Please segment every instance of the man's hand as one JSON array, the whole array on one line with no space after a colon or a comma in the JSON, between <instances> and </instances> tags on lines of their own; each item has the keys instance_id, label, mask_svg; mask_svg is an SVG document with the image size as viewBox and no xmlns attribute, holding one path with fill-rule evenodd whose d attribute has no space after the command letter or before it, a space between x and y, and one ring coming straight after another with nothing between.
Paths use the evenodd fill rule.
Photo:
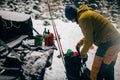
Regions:
<instances>
[{"instance_id":1,"label":"man's hand","mask_svg":"<svg viewBox=\"0 0 120 80\"><path fill-rule=\"evenodd\" d=\"M87 61L88 57L87 53L86 55L82 55L79 49L80 49L80 45L78 43L76 46L76 49L80 55L79 58L83 59L83 63L85 63Z\"/></svg>"},{"instance_id":2,"label":"man's hand","mask_svg":"<svg viewBox=\"0 0 120 80\"><path fill-rule=\"evenodd\" d=\"M80 52L80 47L79 42L76 46L76 49L80 55L80 58L86 58L87 57L86 53L85 55L81 53L83 52Z\"/></svg>"},{"instance_id":3,"label":"man's hand","mask_svg":"<svg viewBox=\"0 0 120 80\"><path fill-rule=\"evenodd\" d=\"M89 49L91 50L94 49L94 48L93 44Z\"/></svg>"},{"instance_id":4,"label":"man's hand","mask_svg":"<svg viewBox=\"0 0 120 80\"><path fill-rule=\"evenodd\" d=\"M80 54L80 58L87 58L89 56L85 55Z\"/></svg>"},{"instance_id":5,"label":"man's hand","mask_svg":"<svg viewBox=\"0 0 120 80\"><path fill-rule=\"evenodd\" d=\"M88 55L84 55L86 56L80 56L81 59L83 59L83 63L85 63L88 59Z\"/></svg>"}]
</instances>

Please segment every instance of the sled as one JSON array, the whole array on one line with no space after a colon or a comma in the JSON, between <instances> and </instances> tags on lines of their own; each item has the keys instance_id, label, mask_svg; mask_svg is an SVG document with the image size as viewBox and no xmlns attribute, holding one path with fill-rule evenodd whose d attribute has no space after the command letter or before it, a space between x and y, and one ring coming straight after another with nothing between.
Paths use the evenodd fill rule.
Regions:
<instances>
[{"instance_id":1,"label":"sled","mask_svg":"<svg viewBox=\"0 0 120 80\"><path fill-rule=\"evenodd\" d=\"M0 41L1 39L0 44L0 80L44 80L44 75L46 68L50 67L52 63L53 54L55 49L56 49L55 45L49 46L43 46L45 45L40 46L36 46L34 42L35 42L35 40L36 36L33 36L33 28L32 21L30 16L26 14L14 12L4 11L0 11ZM30 66L28 66L30 61L32 61L32 65ZM34 71L30 71L34 69ZM32 55L34 56L29 56ZM25 75L28 74L30 75ZM2 41L2 45L1 43ZM14 51L14 55L13 53ZM39 62L41 63L38 63ZM32 69L29 69L30 68Z\"/></svg>"}]
</instances>

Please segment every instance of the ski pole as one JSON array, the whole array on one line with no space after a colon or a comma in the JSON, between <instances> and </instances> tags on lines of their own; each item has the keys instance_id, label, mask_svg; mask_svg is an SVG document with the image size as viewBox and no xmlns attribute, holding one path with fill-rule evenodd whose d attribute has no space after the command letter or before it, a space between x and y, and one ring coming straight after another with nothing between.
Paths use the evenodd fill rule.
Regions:
<instances>
[{"instance_id":1,"label":"ski pole","mask_svg":"<svg viewBox=\"0 0 120 80\"><path fill-rule=\"evenodd\" d=\"M60 55L62 58L63 63L65 66L64 58L64 54L61 43L59 37L57 29L54 21L52 15L50 6L49 1L50 0L47 0L48 6L48 8L52 22L53 28L56 38L56 39L60 53Z\"/></svg>"}]
</instances>

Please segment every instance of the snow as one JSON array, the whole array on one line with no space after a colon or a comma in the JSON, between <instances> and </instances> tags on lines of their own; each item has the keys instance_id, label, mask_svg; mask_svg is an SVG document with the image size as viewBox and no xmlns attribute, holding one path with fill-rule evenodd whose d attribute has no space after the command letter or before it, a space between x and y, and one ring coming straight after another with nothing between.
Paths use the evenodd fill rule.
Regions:
<instances>
[{"instance_id":1,"label":"snow","mask_svg":"<svg viewBox=\"0 0 120 80\"><path fill-rule=\"evenodd\" d=\"M0 17L1 15L3 19L5 19L13 21L20 21L18 22L22 21L26 21L29 17L30 19L30 15L20 13L16 12L13 12L0 10Z\"/></svg>"},{"instance_id":2,"label":"snow","mask_svg":"<svg viewBox=\"0 0 120 80\"><path fill-rule=\"evenodd\" d=\"M75 51L75 46L78 41L83 37L81 30L79 27L79 25L75 23L73 23L69 21L67 23L62 21L63 20L57 19L55 20L54 20L59 34L61 39L60 39L64 53L66 53L68 49L73 49L71 50ZM44 77L45 79L43 80L66 80L65 68L63 62L62 63L62 58L59 58L56 56L60 55L59 50L55 51L54 50L53 62L51 67L46 69L45 77ZM44 29L45 28L50 30L50 32L54 32L52 25L51 20L47 20L49 21L51 25L47 26L43 26L44 21L42 20L34 20L33 18L33 25L36 30L42 34L42 33ZM92 65L94 57L94 55L96 51L97 47L94 45L93 44L94 48L95 49L89 50L88 55L88 61L86 63L88 68L91 70ZM119 80L120 78L120 67L119 69L120 63L120 54L119 54L115 67L115 80ZM57 42L56 45L57 47ZM34 34L36 34L35 32Z\"/></svg>"},{"instance_id":3,"label":"snow","mask_svg":"<svg viewBox=\"0 0 120 80\"><path fill-rule=\"evenodd\" d=\"M32 80L31 76L29 76L34 74L36 77L37 78L39 79L40 75L39 74L43 71L41 71L45 66L46 60L47 62L47 56L48 58L49 54L48 52L43 52L45 53L42 52L35 51L31 52L25 56L27 57L23 58L25 59L24 62L24 64L22 66L23 71L23 75L24 75L26 80Z\"/></svg>"},{"instance_id":4,"label":"snow","mask_svg":"<svg viewBox=\"0 0 120 80\"><path fill-rule=\"evenodd\" d=\"M22 4L22 3L20 4L16 3L16 5L12 4L10 4L14 7L12 8L11 9L8 5L7 7L7 2L6 0L6 4L1 7L0 6L0 10L2 10L13 11L15 7L16 9L17 7L16 11L18 12L22 12L30 14L32 18L33 23L33 27L41 34L43 33L44 29L45 28L51 30L49 31L54 33L54 31L52 25L50 18L49 12L47 11L48 9L45 3L41 3L37 6L39 6L39 9L33 9L33 5L34 6L38 5L33 1L35 0L31 0L27 2ZM63 12L64 6L60 6L59 5L59 9L61 7L61 11L54 11L54 13L53 18L54 16L60 19L54 20L59 34L61 39L60 39L64 53L69 49L73 49L71 50L75 51L75 46L78 41L83 37L81 30L77 24L66 20L65 18L64 20L64 10ZM62 58L59 58L56 56L60 55L59 50L55 51L54 50L53 62L51 67L47 68L45 73L44 80L66 80L65 68L63 62L62 63ZM113 13L110 13L110 10L113 10L114 6L113 8L112 6L117 4L113 4L108 7L112 7L108 9L105 8L109 5L106 1L107 0L101 0L98 5L94 5L97 11L107 16L110 21L114 22L113 24L117 27L119 28L120 20L118 17L120 17L120 15L113 14L117 16L117 19L116 17L112 17ZM88 56L88 61L86 63L88 68L91 69L94 57L94 55L96 51L97 48L94 44L94 49L90 50L89 49ZM115 80L120 80L120 67L119 69L120 63L120 53L116 62L115 69ZM51 25L49 25L45 26L44 23L46 21L50 22ZM38 15L38 20L35 20L35 16ZM0 12L1 14L7 16L6 14L1 13L1 11ZM14 16L12 13L8 18L12 16ZM18 17L17 19L21 18L22 17ZM58 48L56 41L55 43ZM118 8L116 12L119 11ZM40 0L43 1L47 1L45 0ZM36 35L35 31L34 34L35 35ZM97 8L99 7L100 9ZM30 71L29 69L28 71ZM108 17L109 16L111 17ZM112 18L114 19L111 19ZM42 20L39 20L40 19Z\"/></svg>"}]
</instances>

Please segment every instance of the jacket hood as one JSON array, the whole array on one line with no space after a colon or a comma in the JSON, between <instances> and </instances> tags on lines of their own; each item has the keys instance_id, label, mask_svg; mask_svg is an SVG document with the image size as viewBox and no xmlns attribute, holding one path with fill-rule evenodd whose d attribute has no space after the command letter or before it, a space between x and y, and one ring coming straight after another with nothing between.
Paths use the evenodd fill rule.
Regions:
<instances>
[{"instance_id":1,"label":"jacket hood","mask_svg":"<svg viewBox=\"0 0 120 80\"><path fill-rule=\"evenodd\" d=\"M89 8L87 5L83 5L78 8L77 9L78 16L79 16L84 12L90 9Z\"/></svg>"}]
</instances>

